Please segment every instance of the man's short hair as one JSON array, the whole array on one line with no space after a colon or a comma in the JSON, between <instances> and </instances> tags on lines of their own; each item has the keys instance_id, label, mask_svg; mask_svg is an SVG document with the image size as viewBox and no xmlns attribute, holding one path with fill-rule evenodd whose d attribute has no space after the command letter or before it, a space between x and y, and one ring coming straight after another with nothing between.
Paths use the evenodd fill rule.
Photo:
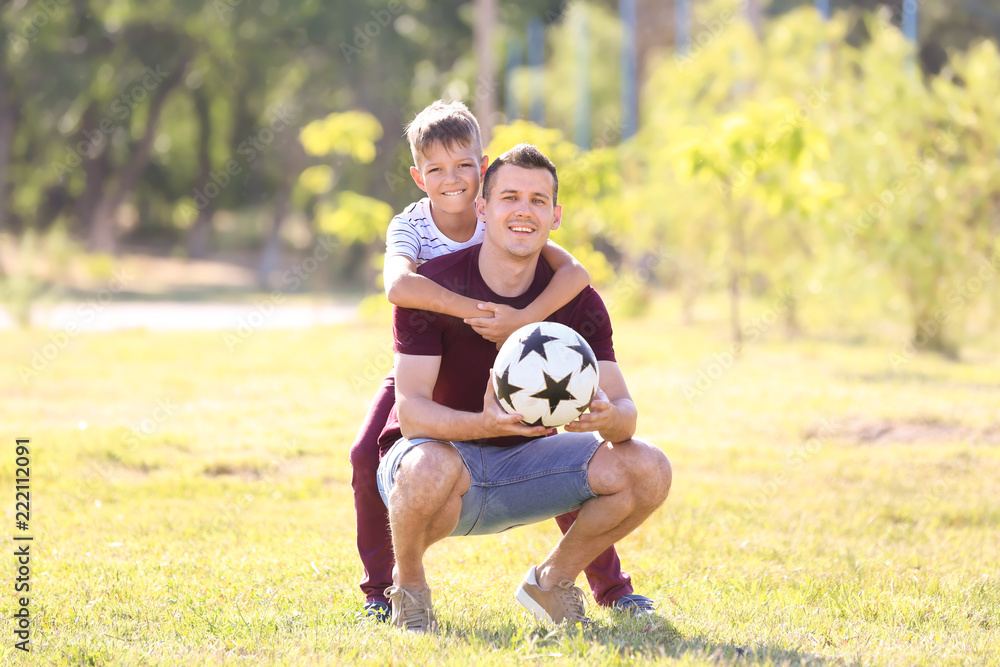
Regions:
<instances>
[{"instance_id":1,"label":"man's short hair","mask_svg":"<svg viewBox=\"0 0 1000 667\"><path fill-rule=\"evenodd\" d=\"M437 100L422 110L405 128L415 167L419 167L421 159L426 156L426 152L434 143L439 143L450 151L456 146L471 146L477 151L478 155L482 156L482 140L479 125L475 117L463 103L458 101L448 102Z\"/></svg>"},{"instance_id":2,"label":"man's short hair","mask_svg":"<svg viewBox=\"0 0 1000 667\"><path fill-rule=\"evenodd\" d=\"M527 143L520 143L499 156L489 165L483 180L483 197L489 201L496 174L503 165L510 165L528 169L545 169L552 175L554 184L553 193L553 206L557 204L558 184L558 179L555 164L535 146Z\"/></svg>"}]
</instances>

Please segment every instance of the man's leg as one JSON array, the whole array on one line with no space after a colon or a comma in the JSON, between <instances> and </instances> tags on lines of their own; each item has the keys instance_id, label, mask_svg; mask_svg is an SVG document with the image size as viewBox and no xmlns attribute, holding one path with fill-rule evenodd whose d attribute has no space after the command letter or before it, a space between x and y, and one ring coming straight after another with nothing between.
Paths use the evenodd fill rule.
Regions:
<instances>
[{"instance_id":1,"label":"man's leg","mask_svg":"<svg viewBox=\"0 0 1000 667\"><path fill-rule=\"evenodd\" d=\"M538 586L545 590L566 581L574 581L581 571L605 550L637 528L668 497L671 481L671 468L666 456L657 448L647 443L635 439L620 443L604 443L594 455L588 467L588 481L592 491L598 496L583 503L573 524L545 560L535 568Z\"/></svg>"},{"instance_id":2,"label":"man's leg","mask_svg":"<svg viewBox=\"0 0 1000 667\"><path fill-rule=\"evenodd\" d=\"M422 557L430 546L450 535L457 527L461 512L462 496L470 489L471 477L459 453L449 444L431 441L416 446L404 455L396 472L389 498L389 516L396 562L393 577L394 584L409 589L421 589L427 586Z\"/></svg>"},{"instance_id":3,"label":"man's leg","mask_svg":"<svg viewBox=\"0 0 1000 667\"><path fill-rule=\"evenodd\" d=\"M391 576L393 560L388 514L377 487L376 474L380 459L378 438L385 425L390 411L395 402L394 379L391 374L385 380L374 397L350 452L357 532L357 547L364 569L364 575L359 585L368 602L389 603L383 592L392 582Z\"/></svg>"},{"instance_id":4,"label":"man's leg","mask_svg":"<svg viewBox=\"0 0 1000 667\"><path fill-rule=\"evenodd\" d=\"M455 532L461 516L462 496L470 489L471 477L460 454L449 444L429 440L416 445L401 439L386 455L379 468L379 482L382 495L387 499L396 563L393 573L394 585L386 590L392 605L392 625L413 631L422 632L432 631L436 625L430 590L427 585L422 556L431 545Z\"/></svg>"},{"instance_id":5,"label":"man's leg","mask_svg":"<svg viewBox=\"0 0 1000 667\"><path fill-rule=\"evenodd\" d=\"M608 607L612 606L616 600L634 593L629 575L622 570L621 563L615 547L611 546L599 555L583 570L592 591L593 596L598 605ZM558 516L555 520L564 535L573 524L578 514L578 510Z\"/></svg>"}]
</instances>

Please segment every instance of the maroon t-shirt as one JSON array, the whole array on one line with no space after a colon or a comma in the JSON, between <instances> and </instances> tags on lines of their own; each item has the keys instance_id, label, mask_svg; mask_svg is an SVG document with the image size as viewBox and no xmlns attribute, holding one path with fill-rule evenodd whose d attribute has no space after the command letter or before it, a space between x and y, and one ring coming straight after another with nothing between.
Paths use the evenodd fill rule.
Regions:
<instances>
[{"instance_id":1,"label":"maroon t-shirt","mask_svg":"<svg viewBox=\"0 0 1000 667\"><path fill-rule=\"evenodd\" d=\"M461 411L481 413L489 374L498 352L495 345L479 335L459 318L428 311L395 307L393 321L394 351L409 355L441 356L439 373L433 392L433 400L441 405ZM530 304L547 286L554 273L548 263L540 259L531 286L518 297L502 297L493 292L484 281L478 267L480 244L428 261L419 267L418 272L453 292L478 300L508 305L520 309ZM599 361L615 361L610 320L606 306L596 290L588 286L570 302L546 319L574 328L590 345ZM379 440L383 450L402 437L395 405ZM506 436L476 441L495 446L512 446L529 439L522 436Z\"/></svg>"}]
</instances>

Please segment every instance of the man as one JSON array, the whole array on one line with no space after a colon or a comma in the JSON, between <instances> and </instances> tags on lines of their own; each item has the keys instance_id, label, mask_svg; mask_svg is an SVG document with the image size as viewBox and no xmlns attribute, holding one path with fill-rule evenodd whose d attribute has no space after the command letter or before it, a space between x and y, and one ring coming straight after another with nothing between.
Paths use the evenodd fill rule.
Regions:
<instances>
[{"instance_id":1,"label":"man","mask_svg":"<svg viewBox=\"0 0 1000 667\"><path fill-rule=\"evenodd\" d=\"M379 490L388 507L395 556L394 585L385 592L392 602L392 624L416 631L432 630L435 620L422 560L430 545L450 535L486 534L580 510L573 524L541 564L530 568L515 597L540 620L586 622L583 592L573 582L593 559L638 527L666 498L671 484L671 465L659 448L634 438L637 412L615 360L607 311L596 291L589 287L547 319L574 327L590 343L598 360L601 384L589 411L559 433L520 423L522 417L505 413L494 396L489 374L497 349L457 318L399 308L394 311L397 403L381 441L394 442L378 468ZM561 222L556 167L532 145L520 144L495 160L484 177L483 194L477 201L478 216L485 221L484 243L424 264L421 273L451 290L476 298L518 307L528 304L546 285L553 272L538 256L549 235Z\"/></svg>"}]
</instances>

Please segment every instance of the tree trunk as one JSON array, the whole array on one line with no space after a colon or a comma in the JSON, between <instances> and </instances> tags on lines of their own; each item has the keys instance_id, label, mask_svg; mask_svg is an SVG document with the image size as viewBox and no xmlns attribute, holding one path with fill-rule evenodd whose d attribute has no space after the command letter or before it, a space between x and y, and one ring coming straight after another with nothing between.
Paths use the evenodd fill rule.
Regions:
<instances>
[{"instance_id":1,"label":"tree trunk","mask_svg":"<svg viewBox=\"0 0 1000 667\"><path fill-rule=\"evenodd\" d=\"M7 172L12 144L13 134L17 119L15 107L11 101L11 95L6 70L6 54L7 44L3 44L0 48L0 238L2 238L6 223L7 201ZM4 275L2 252L0 247L0 276ZM2 34L6 35L6 29Z\"/></svg>"},{"instance_id":2,"label":"tree trunk","mask_svg":"<svg viewBox=\"0 0 1000 667\"><path fill-rule=\"evenodd\" d=\"M278 267L280 259L280 231L289 210L292 191L305 164L306 156L296 136L277 138L275 144L278 150L282 176L280 186L274 197L273 222L258 263L257 274L258 285L262 288L270 287L270 275Z\"/></svg>"},{"instance_id":3,"label":"tree trunk","mask_svg":"<svg viewBox=\"0 0 1000 667\"><path fill-rule=\"evenodd\" d=\"M474 41L475 47L477 75L474 87L474 113L480 124L484 150L489 145L491 138L491 131L497 109L497 90L496 69L494 59L493 39L498 19L497 0L476 0L475 7Z\"/></svg>"},{"instance_id":4,"label":"tree trunk","mask_svg":"<svg viewBox=\"0 0 1000 667\"><path fill-rule=\"evenodd\" d=\"M77 219L86 225L95 218L95 214L111 170L109 153L105 144L99 152L89 151L80 156L85 179L83 191L76 201L75 212ZM82 120L82 130L92 137L97 130L97 112L95 103L91 103L85 111Z\"/></svg>"},{"instance_id":5,"label":"tree trunk","mask_svg":"<svg viewBox=\"0 0 1000 667\"><path fill-rule=\"evenodd\" d=\"M742 327L740 307L741 291L740 284L743 276L746 257L746 241L743 220L744 210L735 208L731 199L731 195L727 195L727 202L732 218L732 237L730 241L730 282L729 286L731 327L733 342L738 344L742 343Z\"/></svg>"},{"instance_id":6,"label":"tree trunk","mask_svg":"<svg viewBox=\"0 0 1000 667\"><path fill-rule=\"evenodd\" d=\"M198 146L199 174L194 188L204 195L206 186L210 181L212 164L210 150L212 129L209 100L203 89L199 87L192 95L199 124L199 142ZM188 257L198 259L205 257L208 253L211 234L211 221L216 208L216 199L205 196L205 205L199 208L196 219L188 231L186 242Z\"/></svg>"},{"instance_id":7,"label":"tree trunk","mask_svg":"<svg viewBox=\"0 0 1000 667\"><path fill-rule=\"evenodd\" d=\"M148 163L160 116L166 101L173 90L181 81L189 60L184 57L170 74L166 76L151 98L146 127L143 135L129 159L122 166L117 175L117 184L110 192L105 192L94 209L92 219L88 221L90 230L88 246L91 251L113 253L117 251L117 231L115 223L115 214L126 197L132 192Z\"/></svg>"},{"instance_id":8,"label":"tree trunk","mask_svg":"<svg viewBox=\"0 0 1000 667\"><path fill-rule=\"evenodd\" d=\"M761 0L747 0L746 5L746 17L749 22L755 31L758 37L762 37L763 25L763 9L761 5Z\"/></svg>"}]
</instances>

